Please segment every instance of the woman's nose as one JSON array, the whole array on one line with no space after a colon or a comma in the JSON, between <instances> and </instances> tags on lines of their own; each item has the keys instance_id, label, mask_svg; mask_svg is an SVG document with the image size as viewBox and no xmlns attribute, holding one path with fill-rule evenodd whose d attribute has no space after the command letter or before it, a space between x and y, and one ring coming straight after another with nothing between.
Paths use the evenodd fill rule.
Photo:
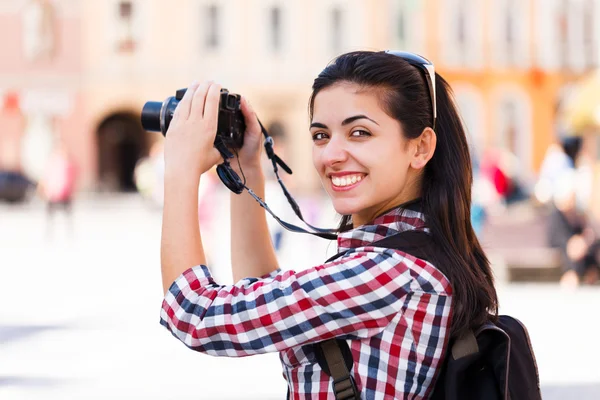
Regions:
<instances>
[{"instance_id":1,"label":"woman's nose","mask_svg":"<svg viewBox=\"0 0 600 400\"><path fill-rule=\"evenodd\" d=\"M341 141L334 138L328 142L323 151L322 156L323 163L330 166L344 161L348 158L347 150L344 145Z\"/></svg>"}]
</instances>

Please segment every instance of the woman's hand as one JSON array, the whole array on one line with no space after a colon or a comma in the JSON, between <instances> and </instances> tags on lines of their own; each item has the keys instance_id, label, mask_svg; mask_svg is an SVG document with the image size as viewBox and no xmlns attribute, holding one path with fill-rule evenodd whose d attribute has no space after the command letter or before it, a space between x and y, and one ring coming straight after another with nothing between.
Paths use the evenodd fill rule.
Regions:
<instances>
[{"instance_id":1,"label":"woman's hand","mask_svg":"<svg viewBox=\"0 0 600 400\"><path fill-rule=\"evenodd\" d=\"M199 181L200 175L209 170L222 159L221 155L214 145L217 128L221 85L210 81L200 84L194 83L188 88L183 98L177 106L167 133L164 147L165 167L165 175L193 179Z\"/></svg>"},{"instance_id":2,"label":"woman's hand","mask_svg":"<svg viewBox=\"0 0 600 400\"><path fill-rule=\"evenodd\" d=\"M242 148L237 151L237 156L242 169L246 172L258 171L261 167L261 163L260 158L263 145L263 135L256 114L246 98L242 96L241 105L241 109L244 116L246 126L246 130L244 134L244 144ZM234 158L230 163L237 171L238 167L238 160Z\"/></svg>"}]
</instances>

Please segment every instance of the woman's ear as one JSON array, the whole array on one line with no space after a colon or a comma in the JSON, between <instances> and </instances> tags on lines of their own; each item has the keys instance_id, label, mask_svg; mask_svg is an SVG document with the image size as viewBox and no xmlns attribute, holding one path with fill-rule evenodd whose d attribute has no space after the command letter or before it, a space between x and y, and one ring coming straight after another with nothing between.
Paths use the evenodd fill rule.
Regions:
<instances>
[{"instance_id":1,"label":"woman's ear","mask_svg":"<svg viewBox=\"0 0 600 400\"><path fill-rule=\"evenodd\" d=\"M420 169L424 168L428 161L432 158L436 148L437 140L437 136L435 132L430 127L426 127L418 138L413 139L414 143L413 150L414 148L413 158L410 165L414 169Z\"/></svg>"}]
</instances>

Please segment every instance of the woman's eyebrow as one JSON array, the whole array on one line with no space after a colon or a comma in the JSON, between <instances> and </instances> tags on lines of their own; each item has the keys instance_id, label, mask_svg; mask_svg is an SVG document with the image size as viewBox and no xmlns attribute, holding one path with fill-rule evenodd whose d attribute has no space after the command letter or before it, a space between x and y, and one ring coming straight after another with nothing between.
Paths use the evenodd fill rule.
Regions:
<instances>
[{"instance_id":1,"label":"woman's eyebrow","mask_svg":"<svg viewBox=\"0 0 600 400\"><path fill-rule=\"evenodd\" d=\"M379 125L376 121L364 115L357 115L345 119L341 124L343 126L351 123L357 120L362 119L366 119L376 124L377 125ZM317 128L328 129L328 127L324 124L318 122L315 122L311 123L310 128Z\"/></svg>"},{"instance_id":2,"label":"woman's eyebrow","mask_svg":"<svg viewBox=\"0 0 600 400\"><path fill-rule=\"evenodd\" d=\"M328 127L324 124L317 122L313 122L312 124L311 122L310 128L315 128L328 129Z\"/></svg>"},{"instance_id":3,"label":"woman's eyebrow","mask_svg":"<svg viewBox=\"0 0 600 400\"><path fill-rule=\"evenodd\" d=\"M359 119L366 119L376 124L376 125L380 125L377 122L370 118L364 115L357 115L345 119L342 123L342 126L349 124Z\"/></svg>"}]
</instances>

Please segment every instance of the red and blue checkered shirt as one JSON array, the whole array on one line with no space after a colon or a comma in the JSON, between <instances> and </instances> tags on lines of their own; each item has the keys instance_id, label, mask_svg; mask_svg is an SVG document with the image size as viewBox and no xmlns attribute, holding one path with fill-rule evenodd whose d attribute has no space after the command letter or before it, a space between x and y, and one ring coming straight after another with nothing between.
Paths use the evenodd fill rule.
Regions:
<instances>
[{"instance_id":1,"label":"red and blue checkered shirt","mask_svg":"<svg viewBox=\"0 0 600 400\"><path fill-rule=\"evenodd\" d=\"M218 285L213 279L208 268L202 265L187 270L172 284L164 299L161 312L161 323L189 348L215 356L239 357L278 351L292 399L334 399L330 377L323 372L316 361L313 344L334 337L346 339L353 354L354 364L351 372L363 399L425 399L430 395L449 337L452 300L452 291L447 278L430 263L397 250L369 246L373 242L405 230L427 230L423 216L420 212L404 209L394 209L368 224L343 233L338 238L339 251L346 254L334 261L298 272L277 270L262 278L246 278L233 285Z\"/></svg>"}]
</instances>

